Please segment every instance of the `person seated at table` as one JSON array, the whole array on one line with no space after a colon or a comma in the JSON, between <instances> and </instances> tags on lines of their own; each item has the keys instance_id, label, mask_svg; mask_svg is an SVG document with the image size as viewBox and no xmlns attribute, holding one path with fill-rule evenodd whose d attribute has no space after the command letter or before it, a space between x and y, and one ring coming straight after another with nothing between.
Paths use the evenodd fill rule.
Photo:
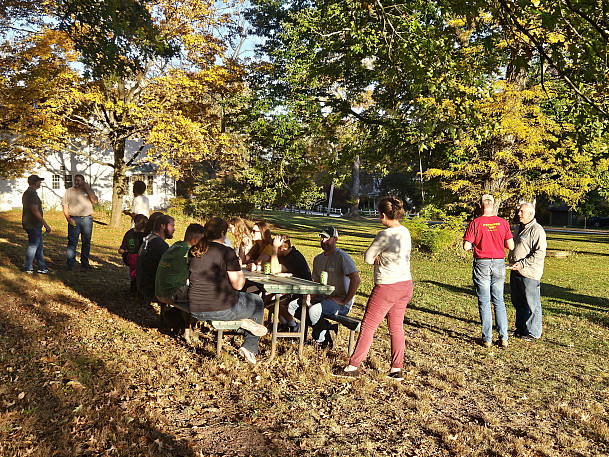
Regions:
<instances>
[{"instance_id":1,"label":"person seated at table","mask_svg":"<svg viewBox=\"0 0 609 457\"><path fill-rule=\"evenodd\" d=\"M138 293L147 304L155 300L155 284L156 272L160 259L169 246L166 240L172 239L175 231L175 221L173 217L166 215L162 215L156 218L153 231L146 237L145 237L138 253L136 264L136 284Z\"/></svg>"},{"instance_id":2,"label":"person seated at table","mask_svg":"<svg viewBox=\"0 0 609 457\"><path fill-rule=\"evenodd\" d=\"M191 315L200 320L216 320L220 321L241 320L244 331L244 341L238 353L248 362L255 365L258 352L259 337L267 333L267 329L262 325L264 310L263 300L257 295L239 291L245 286L245 277L234 250L224 245L228 226L226 221L218 217L213 217L205 224L202 238L191 248L189 258L190 284L188 290L188 298Z\"/></svg>"},{"instance_id":3,"label":"person seated at table","mask_svg":"<svg viewBox=\"0 0 609 457\"><path fill-rule=\"evenodd\" d=\"M356 265L347 252L337 247L338 231L335 227L329 226L320 231L320 244L323 251L313 259L312 280L316 282L320 282L322 272L327 272L327 284L336 287L330 296L307 296L306 303L308 307L308 315L313 328L312 337L324 348L333 346L333 334L337 329L337 324L331 324L323 316L336 315L347 315L353 304L354 298L361 281Z\"/></svg>"},{"instance_id":4,"label":"person seated at table","mask_svg":"<svg viewBox=\"0 0 609 457\"><path fill-rule=\"evenodd\" d=\"M144 231L144 237L146 237L154 230L154 226L157 218L164 215L163 214L163 213L159 211L152 213L149 218L145 228Z\"/></svg>"},{"instance_id":5,"label":"person seated at table","mask_svg":"<svg viewBox=\"0 0 609 457\"><path fill-rule=\"evenodd\" d=\"M283 273L290 273L294 277L311 281L311 272L307 262L303 255L291 243L290 238L286 235L278 235L273 238L273 250L270 261L272 274ZM302 301L302 296L296 296L288 295L280 300L280 323L288 325L290 331L300 332L300 325L294 318L295 313Z\"/></svg>"},{"instance_id":6,"label":"person seated at table","mask_svg":"<svg viewBox=\"0 0 609 457\"><path fill-rule=\"evenodd\" d=\"M244 263L247 264L249 269L253 271L261 269L261 266L270 261L272 253L272 236L270 230L265 222L257 222L252 228L251 232L253 241L253 245L250 251L245 256Z\"/></svg>"},{"instance_id":7,"label":"person seated at table","mask_svg":"<svg viewBox=\"0 0 609 457\"><path fill-rule=\"evenodd\" d=\"M188 298L186 286L189 275L188 257L188 253L191 247L197 243L203 235L204 229L202 225L195 223L188 225L185 233L183 241L176 242L165 251L161 258L156 271L155 288L155 293L158 300L164 303L172 304L176 302L187 303Z\"/></svg>"},{"instance_id":8,"label":"person seated at table","mask_svg":"<svg viewBox=\"0 0 609 457\"><path fill-rule=\"evenodd\" d=\"M239 217L234 217L228 220L229 226L229 230L235 238L235 243L234 248L237 255L243 263L245 261L245 257L252 247L252 240L250 236L251 232L246 223Z\"/></svg>"}]
</instances>

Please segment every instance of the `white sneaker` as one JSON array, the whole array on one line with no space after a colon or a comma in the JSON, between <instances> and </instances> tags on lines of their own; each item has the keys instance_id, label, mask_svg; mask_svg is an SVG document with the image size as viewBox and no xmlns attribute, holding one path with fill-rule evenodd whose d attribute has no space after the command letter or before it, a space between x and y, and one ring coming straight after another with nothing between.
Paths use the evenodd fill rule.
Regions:
<instances>
[{"instance_id":1,"label":"white sneaker","mask_svg":"<svg viewBox=\"0 0 609 457\"><path fill-rule=\"evenodd\" d=\"M250 319L242 319L241 324L241 328L251 333L255 336L260 337L266 335L268 331L266 327Z\"/></svg>"},{"instance_id":2,"label":"white sneaker","mask_svg":"<svg viewBox=\"0 0 609 457\"><path fill-rule=\"evenodd\" d=\"M252 364L256 364L256 356L251 352L243 346L239 348L238 353L245 358L246 361Z\"/></svg>"}]
</instances>

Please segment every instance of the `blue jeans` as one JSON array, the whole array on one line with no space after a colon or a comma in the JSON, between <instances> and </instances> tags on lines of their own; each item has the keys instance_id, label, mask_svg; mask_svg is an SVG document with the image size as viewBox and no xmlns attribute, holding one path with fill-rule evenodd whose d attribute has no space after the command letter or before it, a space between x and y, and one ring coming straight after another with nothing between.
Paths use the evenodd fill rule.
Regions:
<instances>
[{"instance_id":1,"label":"blue jeans","mask_svg":"<svg viewBox=\"0 0 609 457\"><path fill-rule=\"evenodd\" d=\"M239 298L237 302L233 307L226 310L203 312L190 312L197 320L211 320L226 321L246 319L250 319L259 324L263 324L264 307L264 303L261 297L251 293L243 292L239 292ZM248 331L244 331L244 339L243 346L248 350L254 354L258 354L258 347L259 337L255 336Z\"/></svg>"},{"instance_id":2,"label":"blue jeans","mask_svg":"<svg viewBox=\"0 0 609 457\"><path fill-rule=\"evenodd\" d=\"M540 281L533 279L524 277L516 271L512 271L510 277L511 300L516 312L516 333L523 335L529 335L535 338L540 338L542 333L542 311L540 297Z\"/></svg>"},{"instance_id":3,"label":"blue jeans","mask_svg":"<svg viewBox=\"0 0 609 457\"><path fill-rule=\"evenodd\" d=\"M72 217L75 222L75 227L68 223L68 242L66 255L67 265L68 267L72 267L75 263L76 259L76 249L80 236L81 240L81 250L80 263L84 266L89 266L89 258L93 225L93 220L92 216L86 216L84 217Z\"/></svg>"},{"instance_id":4,"label":"blue jeans","mask_svg":"<svg viewBox=\"0 0 609 457\"><path fill-rule=\"evenodd\" d=\"M33 270L33 261L35 257L37 261L37 269L42 270L46 269L46 264L44 260L43 245L42 228L35 228L31 229L25 229L28 235L28 244L25 258L24 271L29 271Z\"/></svg>"},{"instance_id":5,"label":"blue jeans","mask_svg":"<svg viewBox=\"0 0 609 457\"><path fill-rule=\"evenodd\" d=\"M325 298L320 302L312 304L308 309L308 314L312 327L312 336L317 342L322 343L325 341L327 332L331 326L330 322L323 318L323 316L334 315L347 315L350 310L350 307L340 305L330 298Z\"/></svg>"},{"instance_id":6,"label":"blue jeans","mask_svg":"<svg viewBox=\"0 0 609 457\"><path fill-rule=\"evenodd\" d=\"M504 259L474 259L472 278L478 300L479 311L482 325L482 337L484 342L492 342L492 331L493 323L491 305L491 301L494 307L495 321L498 331L500 340L508 340L508 326L506 310L503 295L504 291L505 271L505 263Z\"/></svg>"}]
</instances>

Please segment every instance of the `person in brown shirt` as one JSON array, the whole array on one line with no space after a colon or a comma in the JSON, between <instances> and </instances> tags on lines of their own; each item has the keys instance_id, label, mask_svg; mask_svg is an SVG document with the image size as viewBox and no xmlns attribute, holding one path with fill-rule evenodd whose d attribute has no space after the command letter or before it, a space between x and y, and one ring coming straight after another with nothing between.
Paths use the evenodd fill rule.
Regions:
<instances>
[{"instance_id":1,"label":"person in brown shirt","mask_svg":"<svg viewBox=\"0 0 609 457\"><path fill-rule=\"evenodd\" d=\"M37 194L37 190L41 187L41 183L45 179L35 175L28 176L28 188L24 193L22 197L23 212L22 213L22 225L28 236L28 244L25 259L24 272L28 274L33 274L33 263L34 257L37 261L37 272L41 274L48 274L43 252L43 237L50 233L51 229L44 219L41 200ZM44 236L42 230L43 226L45 230Z\"/></svg>"}]
</instances>

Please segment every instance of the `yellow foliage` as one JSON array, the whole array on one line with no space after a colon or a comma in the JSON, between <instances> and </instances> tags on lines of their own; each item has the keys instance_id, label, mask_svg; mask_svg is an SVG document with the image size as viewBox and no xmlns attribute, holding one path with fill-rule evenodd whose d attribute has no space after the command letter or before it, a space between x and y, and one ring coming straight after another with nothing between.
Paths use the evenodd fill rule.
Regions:
<instances>
[{"instance_id":1,"label":"yellow foliage","mask_svg":"<svg viewBox=\"0 0 609 457\"><path fill-rule=\"evenodd\" d=\"M521 198L531 198L542 193L575 204L593 182L593 165L591 155L579 152L575 143L563 134L575 131L575 126L567 124L558 125L554 120L543 113L540 103L548 95L540 86L517 90L504 80L494 83L492 95L481 99L475 104L475 110L484 122L462 132L458 140L454 142L454 150L450 164L444 169L432 168L425 174L430 178L439 178L447 189L458 195L461 202L473 202L484 192L491 192L503 201Z\"/></svg>"}]
</instances>

